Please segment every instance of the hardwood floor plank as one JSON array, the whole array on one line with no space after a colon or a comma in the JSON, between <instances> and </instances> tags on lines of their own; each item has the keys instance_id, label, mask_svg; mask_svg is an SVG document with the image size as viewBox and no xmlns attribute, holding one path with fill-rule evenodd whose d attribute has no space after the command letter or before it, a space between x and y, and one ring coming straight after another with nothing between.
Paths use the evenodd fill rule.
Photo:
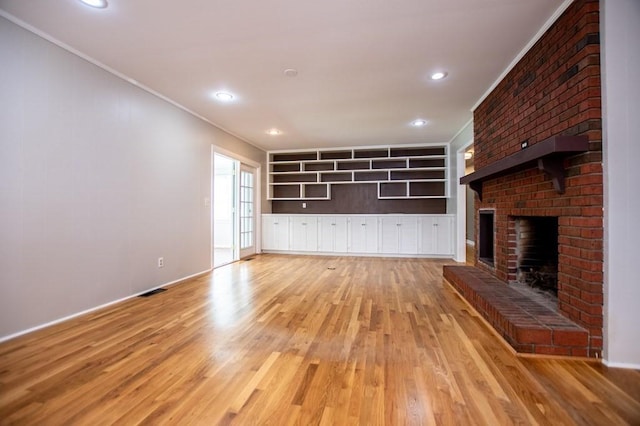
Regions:
<instances>
[{"instance_id":1,"label":"hardwood floor plank","mask_svg":"<svg viewBox=\"0 0 640 426\"><path fill-rule=\"evenodd\" d=\"M418 259L329 257L262 255L249 262L233 263L149 298L134 298L110 307L0 344L0 425L220 424L283 425L348 424L385 425L536 424L545 425L640 424L640 373L579 361L519 358L503 345L468 306L442 281L442 266L447 261Z\"/></svg>"}]
</instances>

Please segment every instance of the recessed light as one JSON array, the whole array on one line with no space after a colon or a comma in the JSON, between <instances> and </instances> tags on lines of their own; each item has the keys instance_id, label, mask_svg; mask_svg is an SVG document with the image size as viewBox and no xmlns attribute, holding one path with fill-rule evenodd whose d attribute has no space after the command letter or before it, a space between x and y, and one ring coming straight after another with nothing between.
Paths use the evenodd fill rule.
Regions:
<instances>
[{"instance_id":1,"label":"recessed light","mask_svg":"<svg viewBox=\"0 0 640 426\"><path fill-rule=\"evenodd\" d=\"M439 80L444 79L447 75L447 73L445 72L436 72L431 75L431 79L434 80Z\"/></svg>"},{"instance_id":2,"label":"recessed light","mask_svg":"<svg viewBox=\"0 0 640 426\"><path fill-rule=\"evenodd\" d=\"M96 8L105 8L109 5L108 4L107 0L79 0L83 3L89 6Z\"/></svg>"},{"instance_id":3,"label":"recessed light","mask_svg":"<svg viewBox=\"0 0 640 426\"><path fill-rule=\"evenodd\" d=\"M281 134L282 133L279 129L273 128L271 129L269 129L266 133L272 136L276 136Z\"/></svg>"},{"instance_id":4,"label":"recessed light","mask_svg":"<svg viewBox=\"0 0 640 426\"><path fill-rule=\"evenodd\" d=\"M417 119L411 122L412 127L413 126L416 127L421 127L427 125L427 120L421 119Z\"/></svg>"},{"instance_id":5,"label":"recessed light","mask_svg":"<svg viewBox=\"0 0 640 426\"><path fill-rule=\"evenodd\" d=\"M228 102L234 99L234 97L232 94L225 92L216 92L215 95L214 95L217 100L224 102Z\"/></svg>"},{"instance_id":6,"label":"recessed light","mask_svg":"<svg viewBox=\"0 0 640 426\"><path fill-rule=\"evenodd\" d=\"M283 72L285 76L290 77L296 77L298 74L298 70L291 68L287 69L286 68Z\"/></svg>"}]
</instances>

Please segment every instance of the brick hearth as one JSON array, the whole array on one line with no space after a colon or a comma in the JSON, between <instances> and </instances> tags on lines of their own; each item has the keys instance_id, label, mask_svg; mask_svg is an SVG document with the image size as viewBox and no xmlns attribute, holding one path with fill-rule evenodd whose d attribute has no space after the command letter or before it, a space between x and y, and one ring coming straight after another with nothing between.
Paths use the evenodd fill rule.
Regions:
<instances>
[{"instance_id":1,"label":"brick hearth","mask_svg":"<svg viewBox=\"0 0 640 426\"><path fill-rule=\"evenodd\" d=\"M534 301L488 273L471 266L444 266L443 273L445 278L502 337L519 353L553 355L576 356L587 357L589 348L589 332L559 313Z\"/></svg>"}]
</instances>

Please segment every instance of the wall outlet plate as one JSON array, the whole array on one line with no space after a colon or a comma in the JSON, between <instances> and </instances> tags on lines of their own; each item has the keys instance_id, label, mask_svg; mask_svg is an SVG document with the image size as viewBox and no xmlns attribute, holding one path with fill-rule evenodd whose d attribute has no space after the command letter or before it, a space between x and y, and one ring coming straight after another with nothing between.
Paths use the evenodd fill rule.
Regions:
<instances>
[{"instance_id":1,"label":"wall outlet plate","mask_svg":"<svg viewBox=\"0 0 640 426\"><path fill-rule=\"evenodd\" d=\"M529 145L529 141L527 140L525 140L521 142L521 149L524 149L528 147Z\"/></svg>"},{"instance_id":2,"label":"wall outlet plate","mask_svg":"<svg viewBox=\"0 0 640 426\"><path fill-rule=\"evenodd\" d=\"M158 268L163 268L164 266L164 259L163 257L159 257L158 260L157 265L158 263Z\"/></svg>"}]
</instances>

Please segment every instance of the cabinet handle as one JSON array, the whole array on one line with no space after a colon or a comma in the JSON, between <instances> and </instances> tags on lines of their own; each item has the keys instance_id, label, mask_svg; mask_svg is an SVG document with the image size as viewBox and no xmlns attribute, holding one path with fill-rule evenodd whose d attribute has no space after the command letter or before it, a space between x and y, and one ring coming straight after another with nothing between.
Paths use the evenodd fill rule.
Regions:
<instances>
[{"instance_id":1,"label":"cabinet handle","mask_svg":"<svg viewBox=\"0 0 640 426\"><path fill-rule=\"evenodd\" d=\"M332 223L331 226L336 226L336 224L334 223Z\"/></svg>"},{"instance_id":2,"label":"cabinet handle","mask_svg":"<svg viewBox=\"0 0 640 426\"><path fill-rule=\"evenodd\" d=\"M302 223L303 226L306 226L308 224L306 223Z\"/></svg>"},{"instance_id":3,"label":"cabinet handle","mask_svg":"<svg viewBox=\"0 0 640 426\"><path fill-rule=\"evenodd\" d=\"M400 227L402 225L400 224L396 224L397 227Z\"/></svg>"},{"instance_id":4,"label":"cabinet handle","mask_svg":"<svg viewBox=\"0 0 640 426\"><path fill-rule=\"evenodd\" d=\"M361 226L366 226L366 223L362 223Z\"/></svg>"}]
</instances>

